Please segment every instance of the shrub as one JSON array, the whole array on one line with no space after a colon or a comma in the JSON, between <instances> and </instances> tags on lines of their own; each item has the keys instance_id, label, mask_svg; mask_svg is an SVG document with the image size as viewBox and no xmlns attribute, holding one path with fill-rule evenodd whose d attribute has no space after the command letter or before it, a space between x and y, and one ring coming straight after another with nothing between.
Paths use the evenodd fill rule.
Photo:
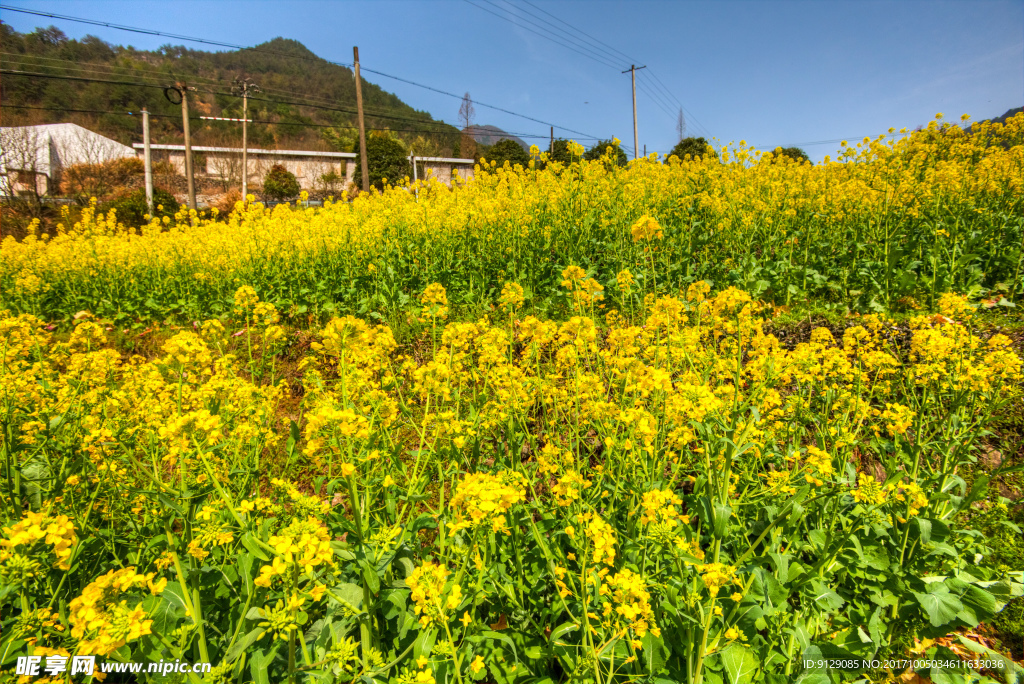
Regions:
<instances>
[{"instance_id":1,"label":"shrub","mask_svg":"<svg viewBox=\"0 0 1024 684\"><path fill-rule=\"evenodd\" d=\"M559 162L564 164L568 164L579 161L580 157L573 155L570 149L568 140L562 139L555 139L549 153L549 160L553 162Z\"/></svg>"},{"instance_id":2,"label":"shrub","mask_svg":"<svg viewBox=\"0 0 1024 684\"><path fill-rule=\"evenodd\" d=\"M129 227L140 227L148 222L145 217L148 213L145 190L138 189L119 198L100 205L100 211L105 212L114 209L119 222ZM162 189L154 189L154 215L161 218L166 216L173 219L180 206L174 196Z\"/></svg>"},{"instance_id":3,"label":"shrub","mask_svg":"<svg viewBox=\"0 0 1024 684\"><path fill-rule=\"evenodd\" d=\"M516 141L509 139L502 139L490 147L486 158L488 162L494 162L498 168L503 166L505 161L509 162L511 167L518 164L526 168L530 160L530 154L520 146Z\"/></svg>"},{"instance_id":4,"label":"shrub","mask_svg":"<svg viewBox=\"0 0 1024 684\"><path fill-rule=\"evenodd\" d=\"M270 199L280 201L285 201L298 195L300 191L299 185L295 175L288 171L283 165L275 164L270 170L264 180L263 187L263 195Z\"/></svg>"},{"instance_id":5,"label":"shrub","mask_svg":"<svg viewBox=\"0 0 1024 684\"><path fill-rule=\"evenodd\" d=\"M71 165L61 171L60 192L64 195L75 199L85 205L94 197L101 201L111 199L119 189L123 189L130 184L133 178L144 173L144 163L141 159L129 157L93 164L79 164Z\"/></svg>"},{"instance_id":6,"label":"shrub","mask_svg":"<svg viewBox=\"0 0 1024 684\"><path fill-rule=\"evenodd\" d=\"M315 188L317 192L327 196L339 197L345 188L346 182L345 176L332 171L321 175L317 179Z\"/></svg>"},{"instance_id":7,"label":"shrub","mask_svg":"<svg viewBox=\"0 0 1024 684\"><path fill-rule=\"evenodd\" d=\"M718 155L713 149L709 150L710 145L704 137L689 137L680 141L671 151L668 157L675 156L683 161L688 154L692 159L699 159L711 154L717 159Z\"/></svg>"},{"instance_id":8,"label":"shrub","mask_svg":"<svg viewBox=\"0 0 1024 684\"><path fill-rule=\"evenodd\" d=\"M611 156L618 166L626 166L628 159L626 153L622 150L620 142L616 139L599 141L592 147L584 153L583 158L587 160L598 160L605 156L608 152L608 148L612 148Z\"/></svg>"},{"instance_id":9,"label":"shrub","mask_svg":"<svg viewBox=\"0 0 1024 684\"><path fill-rule=\"evenodd\" d=\"M401 183L405 177L413 175L404 144L399 140L385 132L369 135L366 140L367 156L370 185L383 192L385 181L393 185ZM362 168L361 157L357 144L356 151L354 182L357 188L362 189Z\"/></svg>"},{"instance_id":10,"label":"shrub","mask_svg":"<svg viewBox=\"0 0 1024 684\"><path fill-rule=\"evenodd\" d=\"M808 156L800 147L792 147L782 148L780 147L773 150L773 158L776 162L781 157L787 157L798 163L811 162Z\"/></svg>"}]
</instances>

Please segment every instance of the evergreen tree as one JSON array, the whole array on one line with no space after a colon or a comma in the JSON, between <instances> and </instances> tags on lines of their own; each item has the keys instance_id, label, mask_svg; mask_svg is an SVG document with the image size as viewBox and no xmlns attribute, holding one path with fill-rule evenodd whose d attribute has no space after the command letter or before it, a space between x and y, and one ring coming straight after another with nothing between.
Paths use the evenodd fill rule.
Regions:
<instances>
[{"instance_id":1,"label":"evergreen tree","mask_svg":"<svg viewBox=\"0 0 1024 684\"><path fill-rule=\"evenodd\" d=\"M403 143L387 132L374 132L366 138L368 170L371 185L383 192L385 182L392 185L397 185L403 182L404 178L412 176L412 170L408 158L408 153ZM355 172L354 181L357 188L362 188L362 168L360 151L356 148Z\"/></svg>"},{"instance_id":2,"label":"evergreen tree","mask_svg":"<svg viewBox=\"0 0 1024 684\"><path fill-rule=\"evenodd\" d=\"M717 158L717 154L713 149L709 152L709 144L704 137L687 137L680 141L669 153L669 157L674 155L682 161L689 155L691 159L700 159L710 154Z\"/></svg>"},{"instance_id":3,"label":"evergreen tree","mask_svg":"<svg viewBox=\"0 0 1024 684\"><path fill-rule=\"evenodd\" d=\"M283 165L275 164L269 171L264 179L263 186L263 194L268 198L272 200L285 201L297 196L300 192L300 188L295 175L288 171Z\"/></svg>"},{"instance_id":4,"label":"evergreen tree","mask_svg":"<svg viewBox=\"0 0 1024 684\"><path fill-rule=\"evenodd\" d=\"M616 140L601 140L584 153L583 158L587 160L598 160L606 155L608 148L612 148L611 154L612 158L618 166L624 166L628 163L628 158L620 143Z\"/></svg>"},{"instance_id":5,"label":"evergreen tree","mask_svg":"<svg viewBox=\"0 0 1024 684\"><path fill-rule=\"evenodd\" d=\"M526 168L530 160L530 154L525 150L516 142L510 139L502 139L490 147L488 154L484 157L488 162L495 161L498 168L503 167L505 160L509 162L512 167L518 164Z\"/></svg>"}]
</instances>

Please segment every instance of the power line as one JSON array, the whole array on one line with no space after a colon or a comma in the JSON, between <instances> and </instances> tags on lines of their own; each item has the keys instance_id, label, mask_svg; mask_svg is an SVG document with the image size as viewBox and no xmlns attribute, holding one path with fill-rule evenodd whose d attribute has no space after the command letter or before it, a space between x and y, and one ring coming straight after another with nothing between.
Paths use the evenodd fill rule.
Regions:
<instances>
[{"instance_id":1,"label":"power line","mask_svg":"<svg viewBox=\"0 0 1024 684\"><path fill-rule=\"evenodd\" d=\"M618 69L620 65L614 64L620 58L606 50L587 44L571 35L559 33L557 39L540 33L514 20L483 7L470 0L463 1L548 40L571 50L603 65ZM656 76L645 92L672 119L671 104L666 108L665 96L676 102L709 137L713 137L709 131L688 111ZM583 31L532 3L522 0L528 5L557 20L562 24L592 41L605 46L634 64L637 60ZM491 0L479 0L489 4L518 19L522 19L532 25L540 28L550 35L554 32L534 22L528 20L497 5ZM559 32L565 32L554 24L516 5L517 10L539 20ZM568 45L562 40L571 40L589 53L584 53L572 45Z\"/></svg>"},{"instance_id":2,"label":"power line","mask_svg":"<svg viewBox=\"0 0 1024 684\"><path fill-rule=\"evenodd\" d=\"M116 85L124 85L140 87L150 87L164 89L170 86L156 84L110 80L66 75L55 75L0 68L0 74L44 78L100 83Z\"/></svg>"},{"instance_id":3,"label":"power line","mask_svg":"<svg viewBox=\"0 0 1024 684\"><path fill-rule=\"evenodd\" d=\"M21 8L0 4L0 9L51 18L110 28L125 31L169 38L240 50L246 50L311 61L322 61L348 68L353 68L351 63L334 62L318 57L311 57L264 48L244 46L218 41L175 34L106 22Z\"/></svg>"},{"instance_id":4,"label":"power line","mask_svg":"<svg viewBox=\"0 0 1024 684\"><path fill-rule=\"evenodd\" d=\"M100 26L149 35L153 35L220 46L240 50L246 50L308 60L320 61L348 68L354 67L349 63L334 62L318 57L308 57L273 50L265 48L241 46L228 43L168 33L88 19L26 9L0 4L1 9L63 20ZM586 139L599 139L595 136L493 105L481 102L473 102L476 105L528 120L581 136ZM462 96L440 89L362 66L360 70L461 100Z\"/></svg>"},{"instance_id":5,"label":"power line","mask_svg":"<svg viewBox=\"0 0 1024 684\"><path fill-rule=\"evenodd\" d=\"M107 114L134 116L141 114L141 112L66 108L62 107L49 107L25 105L13 105L4 103L0 104L0 108L9 108L74 113ZM252 123L279 126L295 126L307 128L338 128L338 126L327 124L320 124L301 122L286 122L255 119L251 119ZM368 127L368 130L379 131L422 133L436 133L437 131L426 129L401 129ZM548 139L548 135L520 133L508 133L508 135L523 138ZM157 114L150 112L150 117L168 118L176 120L180 120L180 115ZM189 116L190 120L203 120L202 115Z\"/></svg>"},{"instance_id":6,"label":"power line","mask_svg":"<svg viewBox=\"0 0 1024 684\"><path fill-rule=\"evenodd\" d=\"M157 88L162 89L169 87L166 83L158 84L139 82L119 81L62 74L50 74L8 69L0 69L0 74L74 81L82 82ZM310 104L301 102L252 97L251 100L277 104L285 104L345 113L354 113L354 110L344 108ZM372 118L380 118L428 125L433 122L426 122L419 120L391 115L372 114ZM227 96L231 94L217 91L204 91ZM445 132L441 130L431 130L430 132L438 133ZM440 125L449 125L442 122L436 122Z\"/></svg>"},{"instance_id":7,"label":"power line","mask_svg":"<svg viewBox=\"0 0 1024 684\"><path fill-rule=\"evenodd\" d=\"M606 48L632 63L636 63L641 61L630 55L601 40L527 0L520 0L524 3L554 19L567 28ZM656 83L655 88L670 98L692 118L710 136L711 134L696 119L654 73L651 69L651 75ZM618 58L608 53L614 59Z\"/></svg>"},{"instance_id":8,"label":"power line","mask_svg":"<svg viewBox=\"0 0 1024 684\"><path fill-rule=\"evenodd\" d=\"M572 45L564 42L558 38L553 38L521 24L515 20L488 9L477 4L471 0L464 0L465 2L532 33L569 49L576 53L610 67L617 68L615 64L604 59L600 54L595 52L584 46L584 49L594 54L589 54L578 49ZM488 0L481 0L510 15L517 18L522 18ZM525 19L528 24L538 27L546 33L551 34L552 32L536 23Z\"/></svg>"},{"instance_id":9,"label":"power line","mask_svg":"<svg viewBox=\"0 0 1024 684\"><path fill-rule=\"evenodd\" d=\"M530 6L551 17L565 26L581 34L591 40L604 46L617 53L626 61L635 62L641 61L618 50L612 46L589 34L549 12L527 0L522 0L525 4Z\"/></svg>"},{"instance_id":10,"label":"power line","mask_svg":"<svg viewBox=\"0 0 1024 684\"><path fill-rule=\"evenodd\" d=\"M130 66L116 66L91 63L80 63L68 60L16 53L0 52L0 55L16 57L8 60L17 64L27 64L34 67L57 68L86 73L93 73L106 76L119 75L156 79L161 79L165 82L171 78L178 78L171 74ZM427 121L380 112L379 116L429 125L434 124L452 125L442 121ZM199 83L208 87L224 85L222 81L200 76L194 76L187 79L191 83ZM318 100L318 98L267 86L264 91L272 94L278 93L310 100ZM59 63L53 66L47 65L32 64L33 59ZM118 69L135 73L121 74L112 74L104 71ZM377 108L365 108L370 116L378 116ZM204 92L217 95L229 95L227 93L206 89ZM311 104L301 103L301 106L316 106Z\"/></svg>"}]
</instances>

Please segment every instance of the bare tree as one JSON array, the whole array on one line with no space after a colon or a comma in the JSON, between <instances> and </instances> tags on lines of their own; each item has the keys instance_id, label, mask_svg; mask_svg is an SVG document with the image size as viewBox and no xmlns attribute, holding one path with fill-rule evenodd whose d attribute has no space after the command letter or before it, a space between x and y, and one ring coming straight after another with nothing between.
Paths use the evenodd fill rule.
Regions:
<instances>
[{"instance_id":1,"label":"bare tree","mask_svg":"<svg viewBox=\"0 0 1024 684\"><path fill-rule=\"evenodd\" d=\"M467 91L464 95L459 111L459 118L463 132L461 150L463 156L472 156L476 150L476 145L475 140L472 134L471 128L475 114L475 110L470 95Z\"/></svg>"},{"instance_id":2,"label":"bare tree","mask_svg":"<svg viewBox=\"0 0 1024 684\"><path fill-rule=\"evenodd\" d=\"M19 200L27 201L34 216L39 214L41 196L49 191L47 176L50 170L49 139L36 128L31 126L0 128L0 190L10 203Z\"/></svg>"},{"instance_id":3,"label":"bare tree","mask_svg":"<svg viewBox=\"0 0 1024 684\"><path fill-rule=\"evenodd\" d=\"M240 148L236 151L233 146L235 136L223 130L216 130L206 134L205 143L215 147L233 148L228 152L213 152L207 154L207 170L212 180L216 180L222 185L225 192L231 188L240 185L242 173L242 156Z\"/></svg>"},{"instance_id":4,"label":"bare tree","mask_svg":"<svg viewBox=\"0 0 1024 684\"><path fill-rule=\"evenodd\" d=\"M464 129L469 128L472 124L473 119L475 115L475 109L472 102L470 94L467 91L464 95L459 111L459 117Z\"/></svg>"},{"instance_id":5,"label":"bare tree","mask_svg":"<svg viewBox=\"0 0 1024 684\"><path fill-rule=\"evenodd\" d=\"M79 126L62 126L51 129L50 138L56 160L50 171L50 181L56 188L58 183L62 194L76 197L79 202L86 203L93 197L101 200L130 189L134 178L143 174L143 164L130 148Z\"/></svg>"}]
</instances>

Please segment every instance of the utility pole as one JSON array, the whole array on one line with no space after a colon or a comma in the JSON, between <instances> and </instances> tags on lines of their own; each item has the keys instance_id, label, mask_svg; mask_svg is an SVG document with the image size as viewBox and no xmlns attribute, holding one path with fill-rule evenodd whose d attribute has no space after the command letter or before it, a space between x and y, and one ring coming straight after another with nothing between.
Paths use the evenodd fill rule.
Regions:
<instances>
[{"instance_id":1,"label":"utility pole","mask_svg":"<svg viewBox=\"0 0 1024 684\"><path fill-rule=\"evenodd\" d=\"M356 89L357 111L359 135L361 166L362 182L362 188L364 192L369 192L369 180L365 130L361 85L359 55L357 46L354 46L354 73Z\"/></svg>"},{"instance_id":2,"label":"utility pole","mask_svg":"<svg viewBox=\"0 0 1024 684\"><path fill-rule=\"evenodd\" d=\"M145 184L145 190L148 213L152 218L154 215L154 208L153 187L150 138L149 117L148 109L143 108L142 112L143 116L144 158Z\"/></svg>"},{"instance_id":3,"label":"utility pole","mask_svg":"<svg viewBox=\"0 0 1024 684\"><path fill-rule=\"evenodd\" d=\"M550 136L549 155L553 155L553 144L554 140L553 135L553 125L550 129Z\"/></svg>"},{"instance_id":4,"label":"utility pole","mask_svg":"<svg viewBox=\"0 0 1024 684\"><path fill-rule=\"evenodd\" d=\"M261 92L259 86L253 83L250 79L247 78L242 80L236 79L234 89L236 93L240 93L243 99L243 113L242 122L243 126L242 155L242 177L241 181L242 189L242 199L243 203L247 201L248 190L247 139L247 125L248 121L247 104L249 94Z\"/></svg>"},{"instance_id":5,"label":"utility pole","mask_svg":"<svg viewBox=\"0 0 1024 684\"><path fill-rule=\"evenodd\" d=\"M196 89L183 82L177 84L175 87L179 94L181 99L185 148L185 160L189 207L192 212L197 210L195 191L189 120L188 103L188 91Z\"/></svg>"},{"instance_id":6,"label":"utility pole","mask_svg":"<svg viewBox=\"0 0 1024 684\"><path fill-rule=\"evenodd\" d=\"M631 72L632 88L633 120L634 124L634 159L637 158L639 145L638 140L637 112L636 101L636 95L635 72L640 69L646 68L646 66L637 67L632 64L630 70L625 70L621 73Z\"/></svg>"}]
</instances>

